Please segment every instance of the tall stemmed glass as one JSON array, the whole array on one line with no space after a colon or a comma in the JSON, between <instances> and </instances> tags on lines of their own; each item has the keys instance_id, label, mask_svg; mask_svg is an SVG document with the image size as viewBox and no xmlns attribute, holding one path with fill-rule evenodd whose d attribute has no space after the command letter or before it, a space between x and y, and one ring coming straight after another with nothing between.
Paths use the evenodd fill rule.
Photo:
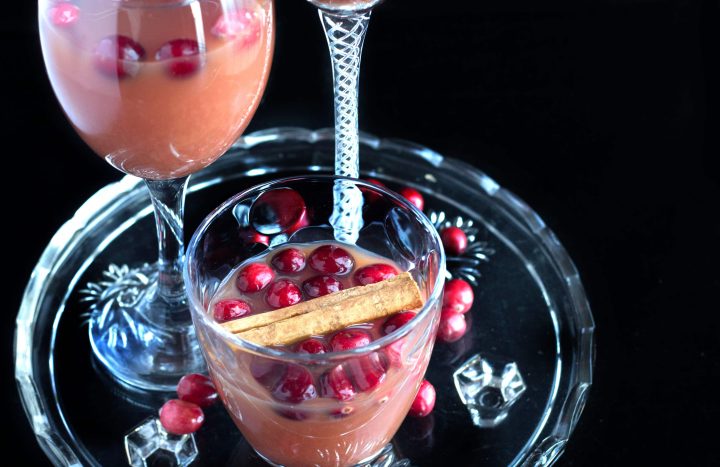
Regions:
<instances>
[{"instance_id":1,"label":"tall stemmed glass","mask_svg":"<svg viewBox=\"0 0 720 467\"><path fill-rule=\"evenodd\" d=\"M89 285L87 291L94 302L89 329L91 343L96 356L114 377L129 385L149 390L171 390L184 373L204 370L204 363L196 340L187 304L181 273L184 253L182 217L188 176L218 159L245 129L257 107L267 81L274 45L274 16L272 0L39 0L39 20L41 43L49 78L60 104L79 135L99 155L120 171L145 179L155 213L159 258L155 264L138 267L110 267L103 281Z\"/></svg>"},{"instance_id":2,"label":"tall stemmed glass","mask_svg":"<svg viewBox=\"0 0 720 467\"><path fill-rule=\"evenodd\" d=\"M308 0L318 8L320 18L329 48L332 65L334 86L335 130L335 175L354 178L359 178L358 88L362 49L373 7L383 0ZM330 220L334 228L336 240L354 243L362 226L362 195L355 185L338 180L335 185L334 193L334 211Z\"/></svg>"}]
</instances>

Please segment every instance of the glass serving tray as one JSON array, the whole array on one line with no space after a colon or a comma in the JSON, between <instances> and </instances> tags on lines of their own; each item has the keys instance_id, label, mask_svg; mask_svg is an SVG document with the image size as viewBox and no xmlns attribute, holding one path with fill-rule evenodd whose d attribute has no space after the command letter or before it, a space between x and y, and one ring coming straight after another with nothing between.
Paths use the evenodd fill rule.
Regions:
<instances>
[{"instance_id":1,"label":"glass serving tray","mask_svg":"<svg viewBox=\"0 0 720 467\"><path fill-rule=\"evenodd\" d=\"M476 299L472 310L468 312L469 332L454 344L436 344L427 377L439 391L435 411L425 419L406 419L382 460L372 465L434 465L550 465L561 455L582 411L591 384L594 355L594 323L577 270L564 249L542 220L522 201L475 168L413 143L378 138L364 134L361 140L361 176L376 178L392 188L411 186L425 195L425 212L438 227L452 223L464 229L470 238L470 249L460 257L448 256L448 272L473 283ZM88 283L122 277L123 265L137 266L155 257L154 226L147 190L138 178L127 176L93 194L52 238L31 276L18 314L15 347L17 383L29 420L44 452L55 465L128 465L122 437L157 411L169 395L129 391L109 379L95 362L87 335L88 297L82 292ZM186 230L188 237L212 208L243 189L269 179L309 172L332 172L334 145L332 130L311 131L299 128L276 128L243 136L223 158L192 177L187 201ZM206 410L206 424L194 435L199 454L193 466L265 465L236 430L221 404Z\"/></svg>"}]
</instances>

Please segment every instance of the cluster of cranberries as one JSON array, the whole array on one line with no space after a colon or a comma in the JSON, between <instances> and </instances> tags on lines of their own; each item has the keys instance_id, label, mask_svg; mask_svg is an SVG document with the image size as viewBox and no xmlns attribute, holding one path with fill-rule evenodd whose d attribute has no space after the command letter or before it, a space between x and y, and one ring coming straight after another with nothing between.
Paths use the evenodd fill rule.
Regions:
<instances>
[{"instance_id":1,"label":"cluster of cranberries","mask_svg":"<svg viewBox=\"0 0 720 467\"><path fill-rule=\"evenodd\" d=\"M202 374L193 373L183 376L178 383L177 390L178 398L167 401L159 410L159 420L167 432L179 435L193 433L201 427L204 421L204 414L202 409L210 406L216 402L218 394L211 380Z\"/></svg>"},{"instance_id":2,"label":"cluster of cranberries","mask_svg":"<svg viewBox=\"0 0 720 467\"><path fill-rule=\"evenodd\" d=\"M99 72L112 78L123 78L135 75L139 69L139 64L146 58L146 51L138 42L124 35L110 35L100 40L93 50L93 64ZM173 77L186 77L195 73L203 65L202 49L196 40L183 38L168 41L159 48L154 55L156 61L167 61L165 66L166 72ZM261 28L259 17L245 8L237 11L230 11L218 18L211 31L216 37L238 40L241 47L250 46L260 38ZM69 0L56 0L49 9L48 14L53 25L62 29L73 28L81 18L81 9Z\"/></svg>"},{"instance_id":3,"label":"cluster of cranberries","mask_svg":"<svg viewBox=\"0 0 720 467\"><path fill-rule=\"evenodd\" d=\"M214 305L213 314L216 321L223 322L240 318L255 312L266 311L263 301L257 300L256 294L263 294L265 305L273 310L294 305L305 299L312 299L343 290L348 282L352 281L351 285L368 285L397 276L397 270L391 265L382 263L372 264L358 269L349 277L355 266L355 260L348 251L336 245L329 244L320 246L307 255L302 250L295 248L286 248L274 254L268 263L258 262L247 264L238 271L235 280L236 289L246 298L251 299L257 308L259 301L262 309L254 309L248 301L238 298L232 298L219 301ZM311 276L301 282L296 277L302 273L306 276L307 268L312 271Z\"/></svg>"}]
</instances>

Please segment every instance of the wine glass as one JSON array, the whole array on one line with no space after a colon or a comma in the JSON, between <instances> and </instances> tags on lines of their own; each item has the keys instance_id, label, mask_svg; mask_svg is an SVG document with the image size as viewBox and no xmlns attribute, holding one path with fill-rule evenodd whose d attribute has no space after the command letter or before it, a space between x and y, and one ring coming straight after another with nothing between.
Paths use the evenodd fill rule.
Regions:
<instances>
[{"instance_id":1,"label":"wine glass","mask_svg":"<svg viewBox=\"0 0 720 467\"><path fill-rule=\"evenodd\" d=\"M64 112L81 138L99 155L118 170L142 178L147 185L154 210L160 258L153 264L135 268L111 266L102 282L89 285L88 290L94 300L88 332L95 355L115 378L130 386L148 390L172 390L182 374L204 370L204 362L194 334L181 273L184 250L182 217L188 175L205 167L222 155L249 124L264 90L271 65L274 43L273 0L39 0L39 28L43 54L50 81Z\"/></svg>"}]
</instances>

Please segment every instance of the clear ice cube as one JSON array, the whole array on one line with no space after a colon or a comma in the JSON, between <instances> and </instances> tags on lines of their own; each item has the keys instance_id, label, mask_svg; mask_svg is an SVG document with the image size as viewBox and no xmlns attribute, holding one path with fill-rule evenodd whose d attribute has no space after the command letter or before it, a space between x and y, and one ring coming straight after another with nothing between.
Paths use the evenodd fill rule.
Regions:
<instances>
[{"instance_id":1,"label":"clear ice cube","mask_svg":"<svg viewBox=\"0 0 720 467\"><path fill-rule=\"evenodd\" d=\"M455 386L463 403L469 410L473 423L477 426L483 428L495 427L506 419L511 406L517 401L526 388L525 384L516 363L504 358L478 354L472 357L453 373L453 377Z\"/></svg>"},{"instance_id":2,"label":"clear ice cube","mask_svg":"<svg viewBox=\"0 0 720 467\"><path fill-rule=\"evenodd\" d=\"M129 464L134 467L147 467L149 459L157 454L161 454L175 465L184 467L190 464L198 455L198 451L193 434L179 435L168 433L162 426L157 417L149 417L125 436L125 448Z\"/></svg>"}]
</instances>

